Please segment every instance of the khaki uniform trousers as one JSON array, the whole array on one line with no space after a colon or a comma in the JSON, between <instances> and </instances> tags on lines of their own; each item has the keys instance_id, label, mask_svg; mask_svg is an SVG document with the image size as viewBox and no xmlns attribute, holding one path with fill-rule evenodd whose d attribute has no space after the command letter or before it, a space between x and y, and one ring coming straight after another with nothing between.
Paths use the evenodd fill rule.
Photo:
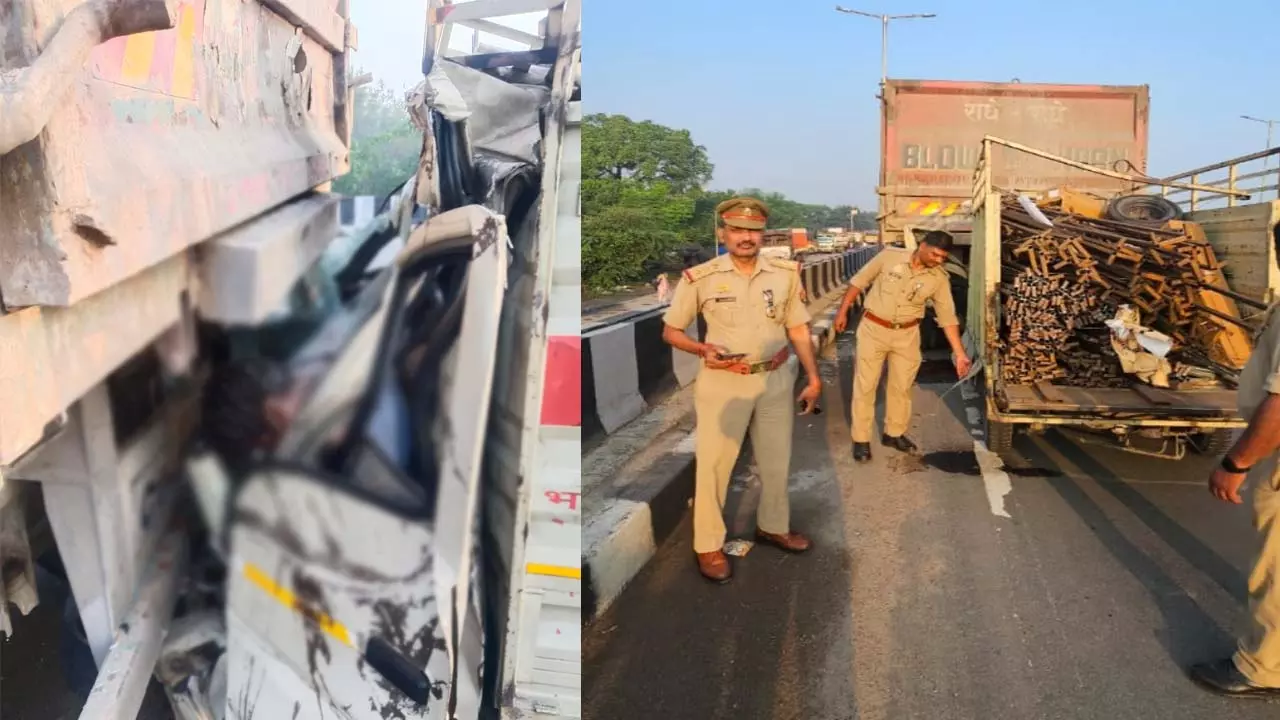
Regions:
<instances>
[{"instance_id":1,"label":"khaki uniform trousers","mask_svg":"<svg viewBox=\"0 0 1280 720\"><path fill-rule=\"evenodd\" d=\"M792 398L798 369L793 361L773 371L749 375L702 368L697 377L695 389L696 432L695 437L696 473L693 546L696 553L707 553L722 550L726 536L723 509L732 472L741 450L744 437L749 429L755 460L762 480L762 494L757 513L758 528L768 533L785 534L789 532L789 502L787 490L794 418L797 411Z\"/></svg>"},{"instance_id":2,"label":"khaki uniform trousers","mask_svg":"<svg viewBox=\"0 0 1280 720\"><path fill-rule=\"evenodd\" d=\"M1247 483L1255 488L1253 504L1253 519L1259 540L1253 568L1248 578L1248 587L1251 621L1234 657L1235 666L1255 684L1271 687L1280 687L1280 474L1276 456L1272 457L1258 464L1251 472Z\"/></svg>"},{"instance_id":3,"label":"khaki uniform trousers","mask_svg":"<svg viewBox=\"0 0 1280 720\"><path fill-rule=\"evenodd\" d=\"M905 434L909 426L912 409L912 388L922 360L920 327L893 330L881 326L864 319L859 325L856 334L855 362L851 412L852 420L851 436L854 443L870 443L875 416L876 394L884 364L888 361L884 434L897 437Z\"/></svg>"}]
</instances>

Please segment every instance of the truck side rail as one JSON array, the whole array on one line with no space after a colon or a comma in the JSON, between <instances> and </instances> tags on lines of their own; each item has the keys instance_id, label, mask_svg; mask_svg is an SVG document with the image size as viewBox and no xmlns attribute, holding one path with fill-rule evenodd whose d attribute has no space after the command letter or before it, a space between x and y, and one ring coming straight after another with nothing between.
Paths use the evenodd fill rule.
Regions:
<instances>
[{"instance_id":1,"label":"truck side rail","mask_svg":"<svg viewBox=\"0 0 1280 720\"><path fill-rule=\"evenodd\" d=\"M1209 189L1204 190L1172 188L1168 185L1160 185L1160 194L1189 212L1226 207L1235 208L1241 200L1248 200L1254 196L1260 199L1268 192L1280 192L1280 163L1275 167L1270 167L1272 158L1280 155L1280 147L1266 150L1247 154L1165 177L1161 183L1185 181L1192 185L1208 185ZM1139 191L1150 190L1154 185L1142 185L1134 188Z\"/></svg>"}]
</instances>

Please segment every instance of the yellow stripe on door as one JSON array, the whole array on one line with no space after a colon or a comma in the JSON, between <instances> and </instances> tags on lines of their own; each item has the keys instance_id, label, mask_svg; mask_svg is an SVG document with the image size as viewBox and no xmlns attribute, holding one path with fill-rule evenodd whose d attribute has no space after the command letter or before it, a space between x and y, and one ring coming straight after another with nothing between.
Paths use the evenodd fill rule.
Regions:
<instances>
[{"instance_id":1,"label":"yellow stripe on door","mask_svg":"<svg viewBox=\"0 0 1280 720\"><path fill-rule=\"evenodd\" d=\"M571 567L534 563L528 563L525 570L530 574L551 576L574 579L581 579L581 569Z\"/></svg>"},{"instance_id":2,"label":"yellow stripe on door","mask_svg":"<svg viewBox=\"0 0 1280 720\"><path fill-rule=\"evenodd\" d=\"M931 215L936 214L941 206L941 204L937 202L932 202L926 205L922 213L924 215Z\"/></svg>"},{"instance_id":3,"label":"yellow stripe on door","mask_svg":"<svg viewBox=\"0 0 1280 720\"><path fill-rule=\"evenodd\" d=\"M182 6L176 30L177 34L172 71L171 94L177 97L194 98L194 60L196 24L194 10L190 3Z\"/></svg>"},{"instance_id":4,"label":"yellow stripe on door","mask_svg":"<svg viewBox=\"0 0 1280 720\"><path fill-rule=\"evenodd\" d=\"M145 32L131 35L127 37L122 67L122 79L127 82L144 83L148 80L154 55L156 36L156 32Z\"/></svg>"},{"instance_id":5,"label":"yellow stripe on door","mask_svg":"<svg viewBox=\"0 0 1280 720\"><path fill-rule=\"evenodd\" d=\"M251 563L244 563L243 574L247 579L281 604L301 615L308 620L315 623L327 634L349 647L354 647L347 629L335 619L313 607L309 606L291 591L275 582L261 569Z\"/></svg>"}]
</instances>

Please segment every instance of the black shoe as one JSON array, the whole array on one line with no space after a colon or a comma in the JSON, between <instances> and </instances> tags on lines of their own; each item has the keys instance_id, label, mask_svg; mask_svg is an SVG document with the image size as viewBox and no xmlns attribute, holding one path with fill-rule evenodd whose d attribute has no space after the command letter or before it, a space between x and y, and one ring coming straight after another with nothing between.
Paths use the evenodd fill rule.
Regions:
<instances>
[{"instance_id":1,"label":"black shoe","mask_svg":"<svg viewBox=\"0 0 1280 720\"><path fill-rule=\"evenodd\" d=\"M1280 688L1259 686L1254 684L1240 672L1231 657L1209 663L1199 664L1191 667L1189 673L1192 680L1207 690L1224 696L1269 699L1280 699Z\"/></svg>"},{"instance_id":2,"label":"black shoe","mask_svg":"<svg viewBox=\"0 0 1280 720\"><path fill-rule=\"evenodd\" d=\"M917 450L917 446L908 438L904 435L894 437L886 434L881 437L882 445L893 448L904 453L910 453Z\"/></svg>"},{"instance_id":3,"label":"black shoe","mask_svg":"<svg viewBox=\"0 0 1280 720\"><path fill-rule=\"evenodd\" d=\"M855 461L862 463L869 462L871 459L870 443L861 443L855 442L853 445L853 457Z\"/></svg>"}]
</instances>

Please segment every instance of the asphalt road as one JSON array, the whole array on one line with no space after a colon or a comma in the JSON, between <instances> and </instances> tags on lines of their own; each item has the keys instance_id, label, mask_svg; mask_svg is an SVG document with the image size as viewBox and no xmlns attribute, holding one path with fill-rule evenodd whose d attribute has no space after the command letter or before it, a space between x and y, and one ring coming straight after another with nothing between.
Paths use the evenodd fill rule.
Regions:
<instances>
[{"instance_id":1,"label":"asphalt road","mask_svg":"<svg viewBox=\"0 0 1280 720\"><path fill-rule=\"evenodd\" d=\"M30 615L24 616L11 606L10 611L15 630L13 638L0 641L0 717L4 720L72 720L78 718L96 676L93 659L87 647L63 636L70 631L62 621L62 612L70 591L65 584L38 568L37 579L41 603ZM172 720L174 716L161 686L153 679L138 714L138 720Z\"/></svg>"},{"instance_id":2,"label":"asphalt road","mask_svg":"<svg viewBox=\"0 0 1280 720\"><path fill-rule=\"evenodd\" d=\"M1277 705L1212 697L1184 679L1187 664L1229 654L1244 617L1245 576L1254 539L1247 507L1228 507L1211 499L1203 483L1214 460L1195 456L1176 462L1135 456L1054 433L1019 439L1021 459L1010 474L1012 489L1005 494L978 469L964 401L958 391L940 401L941 383L918 387L912 434L926 454L921 462L876 445L870 466L854 466L847 438L851 344L847 334L838 345L839 365L827 361L825 413L796 422L792 477L793 526L813 536L816 549L797 557L760 545L735 562L735 577L724 587L703 581L694 567L688 520L607 612L586 630L584 716L590 720L842 720L854 718L1059 718L1063 719L1277 717ZM734 533L751 533L755 486L745 466L736 478L729 510Z\"/></svg>"}]
</instances>

